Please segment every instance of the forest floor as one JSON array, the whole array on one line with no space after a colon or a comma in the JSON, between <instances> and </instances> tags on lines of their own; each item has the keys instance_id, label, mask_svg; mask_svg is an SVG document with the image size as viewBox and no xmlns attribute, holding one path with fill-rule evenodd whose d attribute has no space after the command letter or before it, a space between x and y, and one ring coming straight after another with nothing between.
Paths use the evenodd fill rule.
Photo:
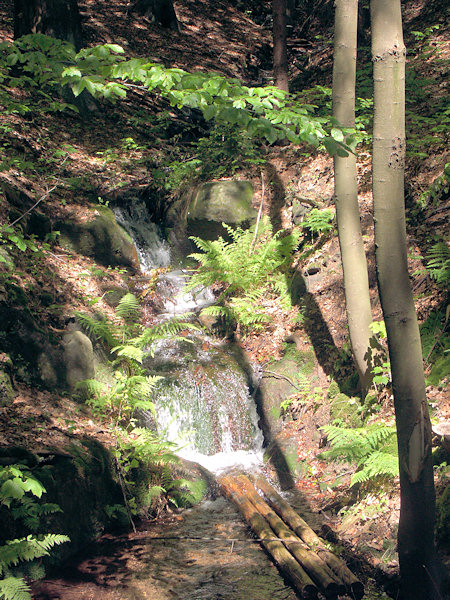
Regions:
<instances>
[{"instance_id":1,"label":"forest floor","mask_svg":"<svg viewBox=\"0 0 450 600\"><path fill-rule=\"evenodd\" d=\"M74 214L80 220L86 217L86 206L99 198L112 197L117 190L142 186L147 183L147 166L157 163L162 152L170 156L173 140L189 149L182 117L136 90L119 107L101 103L98 112L87 121L78 117L52 113L28 118L18 115L0 118L0 123L13 126L14 132L7 135L10 149L41 169L12 163L0 173L0 180L12 182L40 198L57 183L57 187L40 206L55 222ZM186 0L174 1L181 31L163 30L155 24L127 12L128 1L79 0L87 44L112 43L123 45L128 56L147 56L166 65L190 70L205 69L238 78L249 85L270 84L271 38L269 2ZM398 565L395 551L399 506L398 481L388 487L382 497L371 493L363 499L348 496L351 467L346 475L318 457L321 451L314 432L323 424L312 414L318 397L304 403L302 420L286 417L283 435L297 440L299 460L307 460L311 469L296 485L311 507L333 531L363 573L394 575ZM331 234L307 263L298 265L308 280L308 291L311 301L303 328L292 324L291 315L276 315L269 329L238 341L252 361L263 363L281 356L284 341L294 331L303 346L311 346L311 329L315 329L316 383L324 399L332 376L336 355L348 341L342 275L337 238ZM20 271L14 279L30 298L30 308L40 321L61 329L67 316L100 297L95 307L110 316L113 310L103 298L104 285L133 288L132 275L99 267L87 258L55 246L40 257L18 256ZM0 445L21 444L35 451L43 447L61 448L74 438L90 435L107 444L112 442L112 435L79 403L55 393L30 387L17 376L14 404L0 408ZM266 167L237 169L233 175L253 181L256 208L262 199L266 213L277 216L280 227L292 228L292 201L297 197L305 197L332 208L333 188L332 158L320 153L309 154L305 148L274 146L268 150ZM406 43L418 43L413 31L440 24L440 28L430 32L426 42L437 51L430 55L419 48L411 59L418 75L423 75L430 82L428 95L415 97L415 113L428 119L430 97L446 97L445 73L450 50L445 12L439 9L439 2L406 3L405 16ZM295 86L330 85L332 61L332 24L322 25L318 15L295 26L291 36L290 61ZM409 264L419 321L423 323L434 310L446 307L446 294L424 271L423 262L429 229L448 235L449 200L442 199L439 212L420 213L421 222L409 220ZM442 173L447 158L445 139L445 133L426 143L433 149L424 156L417 151L407 161L407 204L411 212L420 197ZM371 173L369 148L363 148L358 157L361 219L366 246L374 320L382 318L376 288L370 182ZM145 120L132 120L138 106L153 116L165 109L174 122L175 136L166 143ZM427 387L428 400L434 407L434 419L450 421L450 395L444 384ZM12 10L8 1L0 0L0 41L12 40ZM392 392L388 389L379 397L380 409L376 418L393 423ZM123 139L132 138L137 147L124 148ZM6 205L0 205L0 221L5 224ZM449 482L436 477L438 492ZM309 267L319 265L318 271L308 276ZM51 302L41 303L44 293L50 296ZM338 472L343 484L334 486ZM67 148L61 156L56 151Z\"/></svg>"}]
</instances>

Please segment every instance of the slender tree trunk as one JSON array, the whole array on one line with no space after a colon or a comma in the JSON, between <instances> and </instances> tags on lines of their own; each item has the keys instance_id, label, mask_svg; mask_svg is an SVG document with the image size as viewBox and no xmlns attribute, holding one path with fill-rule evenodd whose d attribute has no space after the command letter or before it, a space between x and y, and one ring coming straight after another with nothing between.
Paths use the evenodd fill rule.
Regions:
<instances>
[{"instance_id":1,"label":"slender tree trunk","mask_svg":"<svg viewBox=\"0 0 450 600\"><path fill-rule=\"evenodd\" d=\"M398 440L401 498L401 507L398 537L398 548L403 600L436 600L440 599L434 542L435 498L431 452L431 428L426 397L420 337L408 272L404 196L405 129L404 120L405 48L403 41L400 0L371 0L372 58L374 65L373 195L374 201L376 260L379 292L387 333L393 385Z\"/></svg>"},{"instance_id":2,"label":"slender tree trunk","mask_svg":"<svg viewBox=\"0 0 450 600\"><path fill-rule=\"evenodd\" d=\"M335 198L338 232L342 261L349 333L355 365L359 376L363 392L370 386L371 374L368 359L370 332L369 326L372 320L366 259L361 231L358 199L356 157L352 153L346 157L334 156ZM335 17L333 78L333 115L342 126L355 127L355 90L358 0L336 0Z\"/></svg>"},{"instance_id":3,"label":"slender tree trunk","mask_svg":"<svg viewBox=\"0 0 450 600\"><path fill-rule=\"evenodd\" d=\"M287 45L287 32L286 28L287 22L287 0L272 0L273 22L273 68L275 85L285 91L289 91L288 74Z\"/></svg>"},{"instance_id":4,"label":"slender tree trunk","mask_svg":"<svg viewBox=\"0 0 450 600\"><path fill-rule=\"evenodd\" d=\"M42 33L72 43L77 51L81 50L82 42L81 21L77 3L77 0L14 0L14 35L15 39L27 34L34 33Z\"/></svg>"}]
</instances>

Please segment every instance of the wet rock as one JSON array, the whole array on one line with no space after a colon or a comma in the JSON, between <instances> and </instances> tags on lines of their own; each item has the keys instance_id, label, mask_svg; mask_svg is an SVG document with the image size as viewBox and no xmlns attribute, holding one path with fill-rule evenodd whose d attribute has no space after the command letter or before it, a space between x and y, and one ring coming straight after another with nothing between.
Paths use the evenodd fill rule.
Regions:
<instances>
[{"instance_id":1,"label":"wet rock","mask_svg":"<svg viewBox=\"0 0 450 600\"><path fill-rule=\"evenodd\" d=\"M93 214L93 218L85 223L66 222L57 224L57 228L62 232L59 241L60 245L70 251L75 251L94 260L103 266L125 266L136 270L140 267L137 251L129 234L117 223L113 212L105 206L99 206Z\"/></svg>"}]
</instances>

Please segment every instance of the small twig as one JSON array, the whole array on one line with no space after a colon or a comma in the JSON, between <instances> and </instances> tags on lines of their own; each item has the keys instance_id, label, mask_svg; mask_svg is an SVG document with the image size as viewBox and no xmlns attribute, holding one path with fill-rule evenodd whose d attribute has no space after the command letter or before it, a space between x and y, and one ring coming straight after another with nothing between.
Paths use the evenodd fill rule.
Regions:
<instances>
[{"instance_id":1,"label":"small twig","mask_svg":"<svg viewBox=\"0 0 450 600\"><path fill-rule=\"evenodd\" d=\"M305 390L301 388L298 387L288 376L271 371L267 370L264 370L262 376L263 377L267 374L268 376L280 379L284 379L285 380L289 383L296 389L300 392L304 392Z\"/></svg>"}]
</instances>

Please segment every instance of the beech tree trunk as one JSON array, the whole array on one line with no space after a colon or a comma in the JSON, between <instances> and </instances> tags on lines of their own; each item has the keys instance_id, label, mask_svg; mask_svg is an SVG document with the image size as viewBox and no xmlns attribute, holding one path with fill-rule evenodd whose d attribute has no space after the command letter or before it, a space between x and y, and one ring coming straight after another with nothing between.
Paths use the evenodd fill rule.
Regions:
<instances>
[{"instance_id":1,"label":"beech tree trunk","mask_svg":"<svg viewBox=\"0 0 450 600\"><path fill-rule=\"evenodd\" d=\"M435 498L431 450L431 428L426 397L420 337L408 272L404 197L405 126L404 122L405 50L402 33L401 6L400 0L371 0L372 58L374 65L373 193L374 203L376 257L379 293L386 327L391 365L399 452L401 507L398 537L398 547L401 581L401 597L405 600L439 600L440 596L434 542Z\"/></svg>"},{"instance_id":2,"label":"beech tree trunk","mask_svg":"<svg viewBox=\"0 0 450 600\"><path fill-rule=\"evenodd\" d=\"M78 52L82 46L82 40L81 21L77 3L77 0L14 0L14 38L16 39L24 35L34 33L42 33L72 43Z\"/></svg>"},{"instance_id":3,"label":"beech tree trunk","mask_svg":"<svg viewBox=\"0 0 450 600\"><path fill-rule=\"evenodd\" d=\"M287 47L287 0L272 0L273 22L273 69L275 85L281 89L287 92L289 91L288 72Z\"/></svg>"},{"instance_id":4,"label":"beech tree trunk","mask_svg":"<svg viewBox=\"0 0 450 600\"><path fill-rule=\"evenodd\" d=\"M334 156L334 190L338 231L344 279L344 284L349 334L355 364L363 393L370 387L371 371L368 359L370 332L369 326L372 321L367 265L361 231L358 198L356 156L350 153L347 157ZM357 40L358 0L336 0L335 7L334 54L333 75L333 115L341 126L353 128L355 124L355 91Z\"/></svg>"}]
</instances>

